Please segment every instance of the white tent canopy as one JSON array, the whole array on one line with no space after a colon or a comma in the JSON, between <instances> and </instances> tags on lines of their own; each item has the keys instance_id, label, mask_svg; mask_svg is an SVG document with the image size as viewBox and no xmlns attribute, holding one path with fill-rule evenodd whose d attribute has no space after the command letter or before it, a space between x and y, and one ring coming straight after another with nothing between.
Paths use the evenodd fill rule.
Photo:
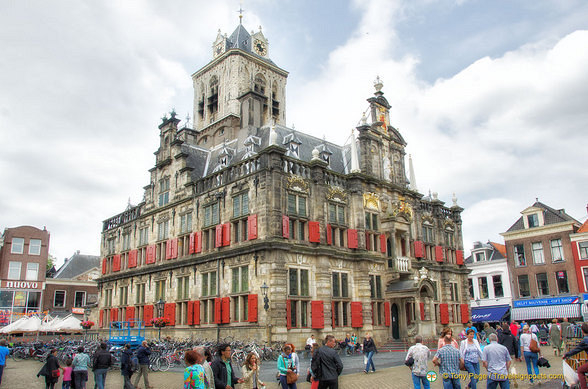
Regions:
<instances>
[{"instance_id":1,"label":"white tent canopy","mask_svg":"<svg viewBox=\"0 0 588 389\"><path fill-rule=\"evenodd\" d=\"M25 317L21 317L21 318L0 329L0 333L9 333L16 332L18 331L13 331L17 328L21 325L22 325L22 322L28 318Z\"/></svg>"},{"instance_id":2,"label":"white tent canopy","mask_svg":"<svg viewBox=\"0 0 588 389\"><path fill-rule=\"evenodd\" d=\"M38 332L41 326L41 321L38 317L34 316L27 318L27 320L22 323L18 328L19 333L20 332Z\"/></svg>"},{"instance_id":3,"label":"white tent canopy","mask_svg":"<svg viewBox=\"0 0 588 389\"><path fill-rule=\"evenodd\" d=\"M54 326L52 325L49 331L62 332L82 332L82 327L80 326L81 320L76 318L71 315L69 315Z\"/></svg>"}]
</instances>

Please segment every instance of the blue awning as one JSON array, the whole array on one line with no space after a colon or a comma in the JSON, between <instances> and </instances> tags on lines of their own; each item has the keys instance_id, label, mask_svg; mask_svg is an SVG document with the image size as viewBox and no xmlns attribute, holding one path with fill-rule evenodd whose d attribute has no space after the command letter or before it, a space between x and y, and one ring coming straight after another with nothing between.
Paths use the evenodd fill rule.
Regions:
<instances>
[{"instance_id":1,"label":"blue awning","mask_svg":"<svg viewBox=\"0 0 588 389\"><path fill-rule=\"evenodd\" d=\"M501 321L506 312L509 310L510 306L507 305L503 306L499 306L477 307L472 307L471 318L473 322L494 322Z\"/></svg>"}]
</instances>

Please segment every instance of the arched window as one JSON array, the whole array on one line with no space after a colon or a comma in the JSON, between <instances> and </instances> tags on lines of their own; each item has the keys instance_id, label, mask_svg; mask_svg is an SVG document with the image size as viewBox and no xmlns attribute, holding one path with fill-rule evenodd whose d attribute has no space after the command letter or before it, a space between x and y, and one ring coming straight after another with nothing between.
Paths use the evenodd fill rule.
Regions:
<instances>
[{"instance_id":1,"label":"arched window","mask_svg":"<svg viewBox=\"0 0 588 389\"><path fill-rule=\"evenodd\" d=\"M254 83L254 91L260 94L265 95L266 84L266 80L262 74L258 74L255 76Z\"/></svg>"},{"instance_id":2,"label":"arched window","mask_svg":"<svg viewBox=\"0 0 588 389\"><path fill-rule=\"evenodd\" d=\"M210 114L215 114L218 110L218 104L219 82L217 76L213 76L210 81L209 86L209 95L207 103L208 109ZM210 118L214 120L214 117Z\"/></svg>"}]
</instances>

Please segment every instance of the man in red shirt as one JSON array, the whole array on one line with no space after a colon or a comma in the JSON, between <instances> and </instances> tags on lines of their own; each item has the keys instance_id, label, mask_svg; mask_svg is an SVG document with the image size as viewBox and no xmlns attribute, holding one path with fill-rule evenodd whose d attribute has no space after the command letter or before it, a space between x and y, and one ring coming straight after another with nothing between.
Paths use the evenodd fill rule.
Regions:
<instances>
[{"instance_id":1,"label":"man in red shirt","mask_svg":"<svg viewBox=\"0 0 588 389\"><path fill-rule=\"evenodd\" d=\"M514 337L518 339L519 331L520 326L514 321L510 324L510 330Z\"/></svg>"}]
</instances>

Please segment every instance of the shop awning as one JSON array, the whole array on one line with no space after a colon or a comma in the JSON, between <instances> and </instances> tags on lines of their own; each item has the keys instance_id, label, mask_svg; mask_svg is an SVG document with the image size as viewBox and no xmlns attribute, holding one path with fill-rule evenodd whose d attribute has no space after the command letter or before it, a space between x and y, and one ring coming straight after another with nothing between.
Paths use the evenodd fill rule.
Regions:
<instances>
[{"instance_id":1,"label":"shop awning","mask_svg":"<svg viewBox=\"0 0 588 389\"><path fill-rule=\"evenodd\" d=\"M525 320L563 318L576 318L581 317L581 312L580 310L581 304L569 304L565 305L553 305L530 307L512 308L511 320Z\"/></svg>"},{"instance_id":2,"label":"shop awning","mask_svg":"<svg viewBox=\"0 0 588 389\"><path fill-rule=\"evenodd\" d=\"M471 318L473 322L496 322L501 320L508 310L509 310L510 306L506 305L501 306L474 307L473 306L471 314Z\"/></svg>"}]
</instances>

